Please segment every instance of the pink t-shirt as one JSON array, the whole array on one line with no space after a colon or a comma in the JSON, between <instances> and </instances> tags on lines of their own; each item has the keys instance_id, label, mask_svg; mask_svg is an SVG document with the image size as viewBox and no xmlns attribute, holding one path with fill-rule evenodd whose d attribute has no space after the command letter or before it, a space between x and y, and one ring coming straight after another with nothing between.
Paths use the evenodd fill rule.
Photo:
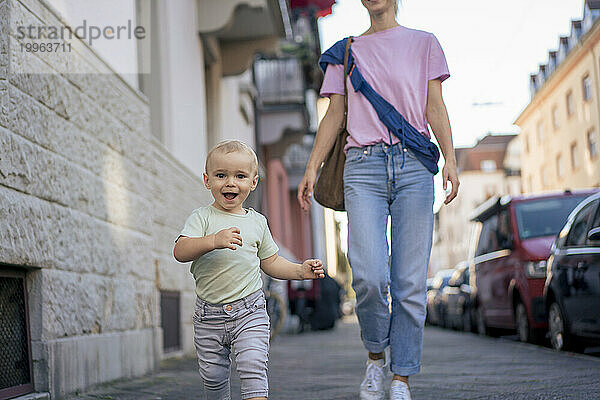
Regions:
<instances>
[{"instance_id":1,"label":"pink t-shirt","mask_svg":"<svg viewBox=\"0 0 600 400\"><path fill-rule=\"evenodd\" d=\"M445 80L450 76L444 53L436 37L430 33L399 26L368 35L355 37L351 47L356 64L366 81L385 99L389 102L419 131L428 138L430 137L426 115L426 106L428 81L435 79ZM371 104L361 93L355 92L348 78L348 120L347 124L349 135L345 149L370 145L380 142L390 144L388 130L380 120ZM331 65L327 67L320 93L327 98L332 94L344 94L343 77L343 65ZM395 145L399 140L392 134L392 140Z\"/></svg>"}]
</instances>

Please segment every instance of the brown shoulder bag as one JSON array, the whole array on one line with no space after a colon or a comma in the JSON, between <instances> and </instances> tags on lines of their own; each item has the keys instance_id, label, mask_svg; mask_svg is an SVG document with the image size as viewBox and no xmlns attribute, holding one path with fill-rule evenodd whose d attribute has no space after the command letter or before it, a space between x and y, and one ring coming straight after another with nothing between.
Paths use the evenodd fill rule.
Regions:
<instances>
[{"instance_id":1,"label":"brown shoulder bag","mask_svg":"<svg viewBox=\"0 0 600 400\"><path fill-rule=\"evenodd\" d=\"M346 144L348 135L347 126L348 99L347 84L347 68L349 49L352 37L349 37L346 44L344 59L344 122L336 137L334 145L332 149L327 156L322 167L314 188L314 197L317 202L323 206L338 211L345 211L344 196L344 188L343 175L346 156L344 152L344 148Z\"/></svg>"}]
</instances>

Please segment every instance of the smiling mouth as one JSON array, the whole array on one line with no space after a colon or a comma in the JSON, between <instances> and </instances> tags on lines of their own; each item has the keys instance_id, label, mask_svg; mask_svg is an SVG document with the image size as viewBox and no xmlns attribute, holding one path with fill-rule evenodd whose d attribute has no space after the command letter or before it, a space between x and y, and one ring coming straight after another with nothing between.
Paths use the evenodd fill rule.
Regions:
<instances>
[{"instance_id":1,"label":"smiling mouth","mask_svg":"<svg viewBox=\"0 0 600 400\"><path fill-rule=\"evenodd\" d=\"M238 194L236 193L223 193L223 196L228 200L232 200L236 198Z\"/></svg>"}]
</instances>

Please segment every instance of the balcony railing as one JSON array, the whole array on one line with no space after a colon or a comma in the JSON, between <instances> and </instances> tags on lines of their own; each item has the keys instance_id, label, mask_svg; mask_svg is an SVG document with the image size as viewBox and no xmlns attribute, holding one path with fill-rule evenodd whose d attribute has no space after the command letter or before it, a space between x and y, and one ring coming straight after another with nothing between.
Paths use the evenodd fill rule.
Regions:
<instances>
[{"instance_id":1,"label":"balcony railing","mask_svg":"<svg viewBox=\"0 0 600 400\"><path fill-rule=\"evenodd\" d=\"M305 91L305 85L304 76L300 60L293 58L262 58L256 60L254 64L254 70L256 86L258 94L257 102L261 105L279 105L304 103Z\"/></svg>"}]
</instances>

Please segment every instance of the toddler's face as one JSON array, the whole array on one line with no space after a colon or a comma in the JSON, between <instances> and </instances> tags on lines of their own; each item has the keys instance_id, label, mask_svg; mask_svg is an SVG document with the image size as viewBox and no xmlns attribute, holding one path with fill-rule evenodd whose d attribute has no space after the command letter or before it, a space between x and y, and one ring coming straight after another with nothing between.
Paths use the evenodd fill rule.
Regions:
<instances>
[{"instance_id":1,"label":"toddler's face","mask_svg":"<svg viewBox=\"0 0 600 400\"><path fill-rule=\"evenodd\" d=\"M255 170L253 159L250 155L243 152L217 153L212 154L208 164L208 169L204 176L204 181L206 186L211 192L215 200L213 204L216 208L226 212L242 214L243 212L242 206L251 191L255 189L258 183L258 176Z\"/></svg>"}]
</instances>

